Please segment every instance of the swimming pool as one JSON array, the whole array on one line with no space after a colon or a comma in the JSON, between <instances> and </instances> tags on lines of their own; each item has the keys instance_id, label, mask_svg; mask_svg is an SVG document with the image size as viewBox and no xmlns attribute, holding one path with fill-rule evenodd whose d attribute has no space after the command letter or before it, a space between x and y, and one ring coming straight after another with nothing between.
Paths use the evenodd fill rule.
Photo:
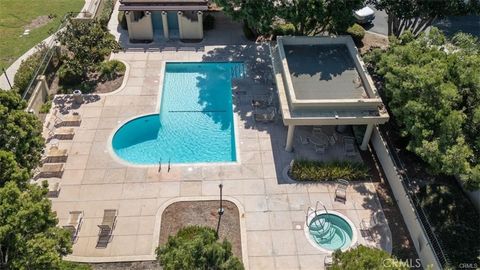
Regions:
<instances>
[{"instance_id":1,"label":"swimming pool","mask_svg":"<svg viewBox=\"0 0 480 270\"><path fill-rule=\"evenodd\" d=\"M243 63L230 62L226 63L166 63L163 89L159 114L146 115L134 119L121 126L113 136L112 145L115 154L122 159L131 163L145 165L171 162L176 163L231 162L236 161L235 136L233 114L231 82L233 78L244 76L244 68Z\"/></svg>"}]
</instances>

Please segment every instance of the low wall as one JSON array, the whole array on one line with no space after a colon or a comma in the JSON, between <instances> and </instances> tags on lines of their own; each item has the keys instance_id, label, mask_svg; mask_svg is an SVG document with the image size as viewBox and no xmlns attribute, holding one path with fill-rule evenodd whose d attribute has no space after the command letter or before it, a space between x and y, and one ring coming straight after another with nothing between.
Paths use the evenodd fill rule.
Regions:
<instances>
[{"instance_id":1,"label":"low wall","mask_svg":"<svg viewBox=\"0 0 480 270\"><path fill-rule=\"evenodd\" d=\"M44 75L37 77L37 82L33 92L29 100L28 99L27 111L33 112L34 113L38 116L39 116L39 112L42 105L47 101L49 89Z\"/></svg>"},{"instance_id":2,"label":"low wall","mask_svg":"<svg viewBox=\"0 0 480 270\"><path fill-rule=\"evenodd\" d=\"M424 268L427 268L428 265L432 265L434 269L443 269L438 261L434 251L429 242L420 220L418 219L416 211L402 183L401 177L398 172L392 157L384 140L381 136L378 128L375 128L372 133L371 142L383 169L403 218L409 232L418 255Z\"/></svg>"}]
</instances>

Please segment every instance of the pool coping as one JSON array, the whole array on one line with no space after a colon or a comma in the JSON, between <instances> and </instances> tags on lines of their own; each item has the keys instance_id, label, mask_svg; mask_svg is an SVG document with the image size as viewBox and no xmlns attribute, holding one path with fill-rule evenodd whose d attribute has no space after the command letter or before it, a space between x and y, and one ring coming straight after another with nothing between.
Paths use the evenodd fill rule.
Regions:
<instances>
[{"instance_id":1,"label":"pool coping","mask_svg":"<svg viewBox=\"0 0 480 270\"><path fill-rule=\"evenodd\" d=\"M221 61L197 62L193 61L189 62L172 60L167 61L163 61L160 65L159 88L157 99L156 109L150 113L140 114L126 119L126 120L117 122L117 125L109 136L107 142L107 151L115 161L123 165L138 168L153 168L158 166L158 164L135 164L120 158L115 152L112 144L114 135L118 132L119 129L129 122L135 119L156 114L160 114L164 87L164 81L166 65L169 63L241 63L245 65L244 61ZM187 163L172 163L171 166L182 167L219 166L230 166L241 165L241 157L239 149L239 132L238 134L239 115L235 111L235 104L232 99L232 114L234 129L235 153L236 161L228 162L209 162ZM122 91L124 87L123 83L120 88L110 93L117 93ZM131 67L128 67L128 74Z\"/></svg>"},{"instance_id":2,"label":"pool coping","mask_svg":"<svg viewBox=\"0 0 480 270\"><path fill-rule=\"evenodd\" d=\"M323 248L318 244L315 241L309 232L309 224L314 217L323 214L331 214L336 215L345 220L352 229L352 239L350 245L346 248L342 249L343 252L352 248L357 244L358 240L357 226L355 226L353 222L345 215L337 211L333 210L325 211L327 210L320 210L318 211L314 211L309 214L308 214L304 228L304 232L307 239L310 244L317 249L323 252L330 254L332 254L334 251Z\"/></svg>"}]
</instances>

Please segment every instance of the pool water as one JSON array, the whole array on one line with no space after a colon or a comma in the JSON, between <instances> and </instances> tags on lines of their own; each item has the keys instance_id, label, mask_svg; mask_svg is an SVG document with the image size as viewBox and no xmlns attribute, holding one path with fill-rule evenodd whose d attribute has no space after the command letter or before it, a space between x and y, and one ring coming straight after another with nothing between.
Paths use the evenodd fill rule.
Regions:
<instances>
[{"instance_id":1,"label":"pool water","mask_svg":"<svg viewBox=\"0 0 480 270\"><path fill-rule=\"evenodd\" d=\"M230 63L166 63L160 113L138 117L128 122L118 129L113 138L112 144L114 152L121 158L133 164L183 163L224 162L231 162L236 161L236 157L231 84L232 78L244 76L244 68L242 63L228 62Z\"/></svg>"},{"instance_id":2,"label":"pool water","mask_svg":"<svg viewBox=\"0 0 480 270\"><path fill-rule=\"evenodd\" d=\"M352 242L353 232L351 227L346 220L337 215L331 214L321 214L316 216L310 221L309 226L309 231L316 244L325 249L332 251L339 249L343 250L349 247Z\"/></svg>"}]
</instances>

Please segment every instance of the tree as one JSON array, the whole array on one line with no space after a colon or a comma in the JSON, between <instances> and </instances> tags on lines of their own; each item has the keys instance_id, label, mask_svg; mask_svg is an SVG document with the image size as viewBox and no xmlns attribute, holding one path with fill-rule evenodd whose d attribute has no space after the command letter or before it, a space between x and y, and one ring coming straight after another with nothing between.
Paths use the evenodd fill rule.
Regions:
<instances>
[{"instance_id":1,"label":"tree","mask_svg":"<svg viewBox=\"0 0 480 270\"><path fill-rule=\"evenodd\" d=\"M13 181L7 183L0 190L0 268L15 269L60 269L62 256L64 256L71 252L71 237L68 231L56 226L57 222L55 215L51 210L51 202L46 198L47 188L34 185L28 185L25 190L21 190Z\"/></svg>"},{"instance_id":2,"label":"tree","mask_svg":"<svg viewBox=\"0 0 480 270\"><path fill-rule=\"evenodd\" d=\"M480 140L478 135L480 130L480 65L480 46L477 39L471 36L463 34L457 34L450 42L437 28L432 28L428 34L423 34L416 38L408 31L394 41L385 53L373 52L367 59L374 67L375 72L384 78L384 90L389 108L401 129L401 135L409 138L407 149L413 152L427 162L434 173L458 176L468 189L478 189L480 185Z\"/></svg>"},{"instance_id":3,"label":"tree","mask_svg":"<svg viewBox=\"0 0 480 270\"><path fill-rule=\"evenodd\" d=\"M25 186L27 181L29 178L29 172L25 169L20 167L17 163L15 159L15 155L13 153L2 150L0 150L0 187L4 186L6 182L12 181L16 183L20 186Z\"/></svg>"},{"instance_id":4,"label":"tree","mask_svg":"<svg viewBox=\"0 0 480 270\"><path fill-rule=\"evenodd\" d=\"M479 0L473 0L468 1L458 0L406 0L402 1L394 0L370 0L369 2L375 6L378 10L385 10L388 16L388 35L400 36L404 32L408 30L416 36L425 30L436 18L443 18L447 16L452 16L465 15L471 13L478 13L480 9Z\"/></svg>"},{"instance_id":5,"label":"tree","mask_svg":"<svg viewBox=\"0 0 480 270\"><path fill-rule=\"evenodd\" d=\"M44 144L44 141L41 135L42 131L42 127L40 122L36 116L25 111L26 105L17 92L11 91L6 91L0 90L0 150L8 151L14 154L18 166L24 168L29 172L38 165Z\"/></svg>"},{"instance_id":6,"label":"tree","mask_svg":"<svg viewBox=\"0 0 480 270\"><path fill-rule=\"evenodd\" d=\"M288 23L294 24L296 35L302 35L311 36L326 32L333 34L345 33L348 28L354 24L355 20L353 13L354 10L361 8L363 1L361 0L341 1L299 0L282 0L278 8L279 10L279 16Z\"/></svg>"},{"instance_id":7,"label":"tree","mask_svg":"<svg viewBox=\"0 0 480 270\"><path fill-rule=\"evenodd\" d=\"M85 78L88 72L93 70L97 64L103 61L111 52L119 49L119 46L114 37L107 31L102 23L97 21L87 21L89 22L71 20L66 26L64 30L58 35L58 39L62 46L67 50L66 63L70 69L74 69L79 72L83 79Z\"/></svg>"},{"instance_id":8,"label":"tree","mask_svg":"<svg viewBox=\"0 0 480 270\"><path fill-rule=\"evenodd\" d=\"M344 33L354 22L353 10L360 8L363 4L363 0L338 1L316 0L281 0L275 1L253 0L214 0L222 8L224 12L236 20L244 21L258 33L263 34L267 34L272 32L274 23L283 22L294 26L296 35L317 35L325 31L333 34Z\"/></svg>"},{"instance_id":9,"label":"tree","mask_svg":"<svg viewBox=\"0 0 480 270\"><path fill-rule=\"evenodd\" d=\"M216 4L222 8L224 12L235 20L240 21L245 23L257 33L263 34L268 33L272 30L272 24L276 15L276 11L275 1L255 0L214 0Z\"/></svg>"},{"instance_id":10,"label":"tree","mask_svg":"<svg viewBox=\"0 0 480 270\"><path fill-rule=\"evenodd\" d=\"M328 269L337 270L355 270L359 269L396 270L406 270L410 268L406 264L399 261L392 257L386 252L382 250L375 248L368 247L361 245L357 247L349 250L345 252L338 250L333 253L333 265Z\"/></svg>"},{"instance_id":11,"label":"tree","mask_svg":"<svg viewBox=\"0 0 480 270\"><path fill-rule=\"evenodd\" d=\"M164 269L219 269L238 270L243 269L243 265L238 258L233 256L231 245L228 241L218 242L214 230L207 227L193 226L189 226L181 229L175 236L170 236L167 243L164 246L157 248L157 258Z\"/></svg>"}]
</instances>

